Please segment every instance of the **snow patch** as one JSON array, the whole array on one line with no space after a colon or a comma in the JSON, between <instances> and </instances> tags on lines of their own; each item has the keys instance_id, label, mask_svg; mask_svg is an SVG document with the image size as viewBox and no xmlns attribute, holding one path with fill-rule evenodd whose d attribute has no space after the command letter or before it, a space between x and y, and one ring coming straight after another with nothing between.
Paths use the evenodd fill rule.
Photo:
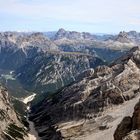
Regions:
<instances>
[{"instance_id":1,"label":"snow patch","mask_svg":"<svg viewBox=\"0 0 140 140\"><path fill-rule=\"evenodd\" d=\"M23 100L24 103L26 104L30 102L35 98L36 94L34 92L34 94L29 96L24 99Z\"/></svg>"}]
</instances>

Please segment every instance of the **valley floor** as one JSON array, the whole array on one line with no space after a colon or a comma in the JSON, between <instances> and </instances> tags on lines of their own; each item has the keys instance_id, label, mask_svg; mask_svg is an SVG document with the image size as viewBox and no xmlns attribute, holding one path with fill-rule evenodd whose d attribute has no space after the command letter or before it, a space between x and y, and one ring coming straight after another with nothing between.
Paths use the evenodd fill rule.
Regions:
<instances>
[{"instance_id":1,"label":"valley floor","mask_svg":"<svg viewBox=\"0 0 140 140\"><path fill-rule=\"evenodd\" d=\"M30 130L28 134L29 140L40 140L40 139L36 130L35 129L34 124L31 120L30 122L27 115L27 121L29 124L29 126ZM30 108L29 104L28 106L27 104L33 100L36 95L34 92L33 94L23 99L22 102L26 104L27 106L27 110L31 109Z\"/></svg>"}]
</instances>

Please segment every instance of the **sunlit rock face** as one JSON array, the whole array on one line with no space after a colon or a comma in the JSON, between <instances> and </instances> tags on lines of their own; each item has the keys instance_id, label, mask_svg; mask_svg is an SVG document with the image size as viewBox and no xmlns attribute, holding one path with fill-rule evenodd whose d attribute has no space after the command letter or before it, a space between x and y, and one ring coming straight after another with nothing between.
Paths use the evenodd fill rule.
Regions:
<instances>
[{"instance_id":1,"label":"sunlit rock face","mask_svg":"<svg viewBox=\"0 0 140 140\"><path fill-rule=\"evenodd\" d=\"M135 107L134 110L133 116L131 117L125 117L122 121L118 126L118 127L115 132L114 137L115 140L139 140L140 138L140 130L139 132L140 126L140 102L138 102Z\"/></svg>"},{"instance_id":2,"label":"sunlit rock face","mask_svg":"<svg viewBox=\"0 0 140 140\"><path fill-rule=\"evenodd\" d=\"M13 107L12 106L10 99L8 95L8 91L4 88L1 85L0 87L0 125L1 123L0 128L0 139L3 140L15 139L16 138L18 140L24 139L22 140L28 140L27 133L28 132L24 129L24 125L21 122L20 118L16 113Z\"/></svg>"}]
</instances>

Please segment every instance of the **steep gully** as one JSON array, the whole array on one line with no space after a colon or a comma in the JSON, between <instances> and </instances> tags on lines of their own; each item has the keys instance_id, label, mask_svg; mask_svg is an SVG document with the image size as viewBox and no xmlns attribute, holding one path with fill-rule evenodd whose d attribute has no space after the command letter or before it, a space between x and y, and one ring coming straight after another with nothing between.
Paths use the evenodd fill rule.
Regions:
<instances>
[{"instance_id":1,"label":"steep gully","mask_svg":"<svg viewBox=\"0 0 140 140\"><path fill-rule=\"evenodd\" d=\"M28 134L29 140L40 140L40 137L39 139L38 134L34 126L34 123L28 119L29 115L28 117L29 114L28 114L30 111L30 103L34 98L36 95L34 92L33 94L27 97L22 100L24 104L25 103L27 106L27 112L28 110L27 115L27 121L29 124L29 128L30 130Z\"/></svg>"}]
</instances>

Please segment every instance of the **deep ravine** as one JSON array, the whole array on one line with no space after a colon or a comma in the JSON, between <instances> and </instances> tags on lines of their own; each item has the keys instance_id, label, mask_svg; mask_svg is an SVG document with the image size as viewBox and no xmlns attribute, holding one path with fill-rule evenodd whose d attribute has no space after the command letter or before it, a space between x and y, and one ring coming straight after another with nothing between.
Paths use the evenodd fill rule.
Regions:
<instances>
[{"instance_id":1,"label":"deep ravine","mask_svg":"<svg viewBox=\"0 0 140 140\"><path fill-rule=\"evenodd\" d=\"M37 94L33 93L32 94L23 88L21 84L20 86L20 84L16 78L14 78L13 71L9 71L9 70L6 71L2 69L0 69L0 82L3 83L4 86L7 87L8 91L10 91L11 96L12 96L16 99L23 102L26 106L27 108L26 110L28 111L27 114L26 119L27 117L27 122L29 123L29 127L28 140L40 140L38 136L38 134L35 129L34 127L34 123L30 121L29 122L28 115L28 114L30 107L30 103L34 98L36 95ZM19 91L21 95L24 95L24 98L18 94L16 93L19 93ZM30 94L32 95L25 97L25 95L29 95Z\"/></svg>"},{"instance_id":2,"label":"deep ravine","mask_svg":"<svg viewBox=\"0 0 140 140\"><path fill-rule=\"evenodd\" d=\"M34 92L33 94L23 99L23 101L27 106L27 112L28 110L27 115L27 121L29 124L29 133L28 134L29 140L40 140L40 139L36 130L34 126L34 123L28 119L29 117L30 107L30 103L34 98L36 95Z\"/></svg>"}]
</instances>

